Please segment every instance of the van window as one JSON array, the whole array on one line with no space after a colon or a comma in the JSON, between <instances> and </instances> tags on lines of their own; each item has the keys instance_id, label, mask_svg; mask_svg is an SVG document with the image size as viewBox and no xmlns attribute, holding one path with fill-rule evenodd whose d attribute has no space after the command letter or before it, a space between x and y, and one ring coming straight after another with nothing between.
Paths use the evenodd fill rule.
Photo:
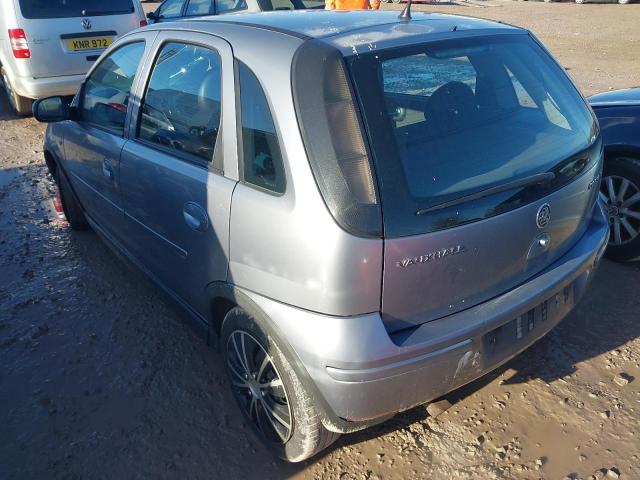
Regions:
<instances>
[{"instance_id":1,"label":"van window","mask_svg":"<svg viewBox=\"0 0 640 480\"><path fill-rule=\"evenodd\" d=\"M129 14L134 13L134 7L131 0L111 0L107 1L101 0L19 0L20 8L23 17L29 19L69 18L73 17L92 16L124 14Z\"/></svg>"},{"instance_id":2,"label":"van window","mask_svg":"<svg viewBox=\"0 0 640 480\"><path fill-rule=\"evenodd\" d=\"M382 195L385 234L400 236L442 229L504 212L536 199L529 194L535 190L542 195L567 183L577 171L560 167L593 144L598 128L587 106L564 72L537 43L525 34L504 35L428 43L352 57L350 62L352 75L360 95ZM516 189L458 204L450 208L432 208L516 180L547 172L555 173L553 184Z\"/></svg>"},{"instance_id":3,"label":"van window","mask_svg":"<svg viewBox=\"0 0 640 480\"><path fill-rule=\"evenodd\" d=\"M165 45L161 50L156 60L146 92L142 101L141 117L138 134L139 138L155 144L180 156L193 157L211 162L220 124L221 112L221 59L216 51L198 46L172 42Z\"/></svg>"},{"instance_id":4,"label":"van window","mask_svg":"<svg viewBox=\"0 0 640 480\"><path fill-rule=\"evenodd\" d=\"M278 193L283 193L285 189L285 176L277 134L269 106L263 90L258 80L250 69L243 64L240 64L239 71L241 112L244 178L244 182Z\"/></svg>"},{"instance_id":5,"label":"van window","mask_svg":"<svg viewBox=\"0 0 640 480\"><path fill-rule=\"evenodd\" d=\"M124 46L111 53L98 64L86 81L83 88L83 96L81 102L81 119L86 122L108 130L118 135L123 135L124 128L131 88L145 47L143 42L136 42Z\"/></svg>"}]
</instances>

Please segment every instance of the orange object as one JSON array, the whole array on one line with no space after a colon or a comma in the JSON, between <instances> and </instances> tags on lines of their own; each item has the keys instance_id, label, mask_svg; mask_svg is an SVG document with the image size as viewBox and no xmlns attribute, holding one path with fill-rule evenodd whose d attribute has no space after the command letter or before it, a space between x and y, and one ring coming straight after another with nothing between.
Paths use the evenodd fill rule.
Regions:
<instances>
[{"instance_id":1,"label":"orange object","mask_svg":"<svg viewBox=\"0 0 640 480\"><path fill-rule=\"evenodd\" d=\"M335 9L338 10L366 10L371 9L378 10L380 5L380 0L325 0L325 8L331 10Z\"/></svg>"}]
</instances>

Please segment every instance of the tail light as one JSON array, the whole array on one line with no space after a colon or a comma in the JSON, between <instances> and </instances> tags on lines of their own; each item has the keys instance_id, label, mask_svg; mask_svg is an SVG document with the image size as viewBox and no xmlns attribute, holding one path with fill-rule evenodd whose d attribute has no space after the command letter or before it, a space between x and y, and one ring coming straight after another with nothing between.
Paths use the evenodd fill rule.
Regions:
<instances>
[{"instance_id":1,"label":"tail light","mask_svg":"<svg viewBox=\"0 0 640 480\"><path fill-rule=\"evenodd\" d=\"M148 24L147 20L141 20L140 23L140 27L144 27L148 25Z\"/></svg>"},{"instance_id":2,"label":"tail light","mask_svg":"<svg viewBox=\"0 0 640 480\"><path fill-rule=\"evenodd\" d=\"M10 44L15 58L23 59L31 57L31 53L29 48L27 39L25 33L23 29L8 29Z\"/></svg>"},{"instance_id":3,"label":"tail light","mask_svg":"<svg viewBox=\"0 0 640 480\"><path fill-rule=\"evenodd\" d=\"M382 234L382 223L381 208L376 189L375 175L367 147L360 115L343 57L337 49L329 47L319 42L309 41L297 51L294 61L292 84L298 120L308 158L318 186L328 208L337 222L347 231L359 236L379 238Z\"/></svg>"}]
</instances>

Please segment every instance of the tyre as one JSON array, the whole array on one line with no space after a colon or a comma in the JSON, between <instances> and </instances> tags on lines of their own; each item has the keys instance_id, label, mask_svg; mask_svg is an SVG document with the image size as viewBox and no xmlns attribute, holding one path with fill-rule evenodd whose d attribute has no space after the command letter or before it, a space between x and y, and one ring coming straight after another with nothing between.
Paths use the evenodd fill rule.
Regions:
<instances>
[{"instance_id":1,"label":"tyre","mask_svg":"<svg viewBox=\"0 0 640 480\"><path fill-rule=\"evenodd\" d=\"M73 230L82 231L87 230L89 226L82 209L72 189L66 176L59 165L56 169L56 181L58 185L62 205L65 216L69 224Z\"/></svg>"},{"instance_id":2,"label":"tyre","mask_svg":"<svg viewBox=\"0 0 640 480\"><path fill-rule=\"evenodd\" d=\"M265 332L255 320L241 308L235 306L225 317L220 338L227 374L233 394L240 408L256 434L273 454L289 462L299 462L312 456L331 445L341 435L325 429L321 421L321 416L312 399L274 338Z\"/></svg>"},{"instance_id":3,"label":"tyre","mask_svg":"<svg viewBox=\"0 0 640 480\"><path fill-rule=\"evenodd\" d=\"M398 4L402 3L402 0L391 0L392 2L393 3Z\"/></svg>"},{"instance_id":4,"label":"tyre","mask_svg":"<svg viewBox=\"0 0 640 480\"><path fill-rule=\"evenodd\" d=\"M33 100L19 95L14 91L9 80L8 75L4 66L1 71L2 82L10 104L15 113L20 116L32 115L32 108Z\"/></svg>"},{"instance_id":5,"label":"tyre","mask_svg":"<svg viewBox=\"0 0 640 480\"><path fill-rule=\"evenodd\" d=\"M606 159L604 167L603 178L601 183L600 196L607 208L611 233L605 256L616 261L629 261L640 257L640 159L620 156Z\"/></svg>"},{"instance_id":6,"label":"tyre","mask_svg":"<svg viewBox=\"0 0 640 480\"><path fill-rule=\"evenodd\" d=\"M578 4L584 4L585 2L585 0L575 0L575 3Z\"/></svg>"}]
</instances>

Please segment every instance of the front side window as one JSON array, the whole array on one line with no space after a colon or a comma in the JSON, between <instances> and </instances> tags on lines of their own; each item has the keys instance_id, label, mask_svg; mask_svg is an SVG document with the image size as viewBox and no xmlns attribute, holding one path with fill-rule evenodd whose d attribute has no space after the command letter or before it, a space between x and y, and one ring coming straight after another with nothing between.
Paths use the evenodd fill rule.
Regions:
<instances>
[{"instance_id":1,"label":"front side window","mask_svg":"<svg viewBox=\"0 0 640 480\"><path fill-rule=\"evenodd\" d=\"M81 120L106 129L118 135L123 135L126 116L132 85L145 48L144 42L136 42L124 46L113 52L98 65L85 82L81 104Z\"/></svg>"},{"instance_id":2,"label":"front side window","mask_svg":"<svg viewBox=\"0 0 640 480\"><path fill-rule=\"evenodd\" d=\"M150 142L181 156L185 156L208 161L212 159L220 125L221 111L221 59L217 52L208 48L192 45L172 42L163 46L156 60L142 103L138 138Z\"/></svg>"},{"instance_id":3,"label":"front side window","mask_svg":"<svg viewBox=\"0 0 640 480\"><path fill-rule=\"evenodd\" d=\"M215 0L215 8L216 14L221 14L234 12L248 9L247 8L246 0Z\"/></svg>"},{"instance_id":4,"label":"front side window","mask_svg":"<svg viewBox=\"0 0 640 480\"><path fill-rule=\"evenodd\" d=\"M207 15L211 13L212 9L212 0L189 0L186 13L187 16Z\"/></svg>"},{"instance_id":5,"label":"front side window","mask_svg":"<svg viewBox=\"0 0 640 480\"><path fill-rule=\"evenodd\" d=\"M184 0L167 0L163 3L162 3L157 12L157 17L162 19L176 18L182 16L182 8L184 4Z\"/></svg>"},{"instance_id":6,"label":"front side window","mask_svg":"<svg viewBox=\"0 0 640 480\"><path fill-rule=\"evenodd\" d=\"M245 65L240 64L239 71L243 153L243 164L244 182L278 193L283 193L285 189L285 176L277 134L267 99L257 78Z\"/></svg>"},{"instance_id":7,"label":"front side window","mask_svg":"<svg viewBox=\"0 0 640 480\"><path fill-rule=\"evenodd\" d=\"M548 172L555 173L554 182L545 186L546 192L570 181L563 164L592 145L597 129L594 120L585 103L559 66L528 35L516 34L415 45L362 56L351 60L351 70L362 100L382 193L386 233L398 236L428 232L498 214L521 205L534 189L545 190L539 185L485 197L448 208L439 208L452 201L518 180Z\"/></svg>"}]
</instances>

